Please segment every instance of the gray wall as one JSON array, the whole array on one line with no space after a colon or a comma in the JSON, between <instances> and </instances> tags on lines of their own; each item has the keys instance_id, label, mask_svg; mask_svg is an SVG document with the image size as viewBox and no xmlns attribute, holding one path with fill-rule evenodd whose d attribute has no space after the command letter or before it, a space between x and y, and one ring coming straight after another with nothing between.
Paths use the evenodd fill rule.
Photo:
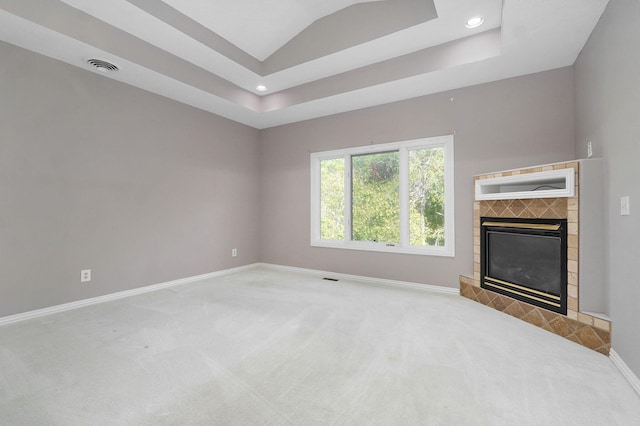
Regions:
<instances>
[{"instance_id":1,"label":"gray wall","mask_svg":"<svg viewBox=\"0 0 640 426\"><path fill-rule=\"evenodd\" d=\"M611 0L575 65L576 107L576 139L578 157L586 157L587 141L593 141L594 156L603 157L605 165L605 218L608 237L607 246L607 276L610 289L609 310L613 325L612 345L636 375L640 376L640 340L638 329L640 306L640 288L637 269L640 251L640 166L640 56L637 51L640 44L640 29L637 24L640 13L640 3L635 0ZM631 216L620 216L620 196L631 196Z\"/></svg>"},{"instance_id":2,"label":"gray wall","mask_svg":"<svg viewBox=\"0 0 640 426\"><path fill-rule=\"evenodd\" d=\"M261 257L264 262L368 276L409 281L457 288L459 274L471 273L473 268L472 245L472 176L481 173L575 159L573 69L566 68L453 91L279 127L261 131ZM310 246L309 154L313 152L455 133L455 204L456 258L451 258L319 248Z\"/></svg>"},{"instance_id":3,"label":"gray wall","mask_svg":"<svg viewBox=\"0 0 640 426\"><path fill-rule=\"evenodd\" d=\"M0 317L16 313L256 262L260 259L256 240L258 216L259 131L6 44L0 44ZM79 284L80 269L92 268L94 278L90 284ZM230 250L238 247L239 256L232 259Z\"/></svg>"}]
</instances>

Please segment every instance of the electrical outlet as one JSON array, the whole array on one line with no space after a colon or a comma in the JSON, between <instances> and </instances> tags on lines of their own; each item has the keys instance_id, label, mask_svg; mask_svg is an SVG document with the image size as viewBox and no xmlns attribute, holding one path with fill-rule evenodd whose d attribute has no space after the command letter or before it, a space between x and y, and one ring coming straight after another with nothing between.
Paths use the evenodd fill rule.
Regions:
<instances>
[{"instance_id":1,"label":"electrical outlet","mask_svg":"<svg viewBox=\"0 0 640 426\"><path fill-rule=\"evenodd\" d=\"M592 158L593 154L593 150L592 143L590 140L587 145L587 156L588 158Z\"/></svg>"},{"instance_id":2,"label":"electrical outlet","mask_svg":"<svg viewBox=\"0 0 640 426\"><path fill-rule=\"evenodd\" d=\"M232 257L236 257L237 255L237 250L238 249L234 248L232 250Z\"/></svg>"},{"instance_id":3,"label":"electrical outlet","mask_svg":"<svg viewBox=\"0 0 640 426\"><path fill-rule=\"evenodd\" d=\"M91 280L91 270L89 269L85 269L87 270L81 270L81 273L80 282L90 282Z\"/></svg>"},{"instance_id":4,"label":"electrical outlet","mask_svg":"<svg viewBox=\"0 0 640 426\"><path fill-rule=\"evenodd\" d=\"M630 197L628 196L622 196L620 200L620 214L624 216L626 216L630 215Z\"/></svg>"}]
</instances>

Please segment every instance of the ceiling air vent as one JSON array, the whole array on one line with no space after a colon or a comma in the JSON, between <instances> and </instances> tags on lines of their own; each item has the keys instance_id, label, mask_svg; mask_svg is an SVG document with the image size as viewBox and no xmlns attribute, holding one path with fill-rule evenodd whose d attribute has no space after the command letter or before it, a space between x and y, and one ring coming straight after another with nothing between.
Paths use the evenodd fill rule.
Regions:
<instances>
[{"instance_id":1,"label":"ceiling air vent","mask_svg":"<svg viewBox=\"0 0 640 426\"><path fill-rule=\"evenodd\" d=\"M109 72L115 72L119 70L119 69L115 64L99 59L89 59L88 58L87 63L98 70L98 71L106 73Z\"/></svg>"}]
</instances>

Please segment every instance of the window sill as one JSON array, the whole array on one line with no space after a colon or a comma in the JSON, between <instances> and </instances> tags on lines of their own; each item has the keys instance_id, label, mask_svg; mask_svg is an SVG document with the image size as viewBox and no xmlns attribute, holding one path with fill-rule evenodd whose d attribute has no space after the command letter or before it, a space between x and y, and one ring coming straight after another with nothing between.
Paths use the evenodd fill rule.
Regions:
<instances>
[{"instance_id":1,"label":"window sill","mask_svg":"<svg viewBox=\"0 0 640 426\"><path fill-rule=\"evenodd\" d=\"M319 247L341 249L367 251L384 252L388 253L421 255L447 257L455 257L455 249L452 247L426 247L412 246L406 247L399 245L387 245L387 243L361 242L348 242L338 241L340 242L320 240L322 241L311 241L311 247Z\"/></svg>"}]
</instances>

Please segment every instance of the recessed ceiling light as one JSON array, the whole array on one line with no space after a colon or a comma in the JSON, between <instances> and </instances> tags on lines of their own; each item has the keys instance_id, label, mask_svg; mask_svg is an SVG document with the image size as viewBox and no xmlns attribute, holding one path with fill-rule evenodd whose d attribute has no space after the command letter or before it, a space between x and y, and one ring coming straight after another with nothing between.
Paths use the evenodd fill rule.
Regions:
<instances>
[{"instance_id":1,"label":"recessed ceiling light","mask_svg":"<svg viewBox=\"0 0 640 426\"><path fill-rule=\"evenodd\" d=\"M256 91L257 90L261 92L263 92L267 90L267 87L264 85L259 85L256 87Z\"/></svg>"},{"instance_id":2,"label":"recessed ceiling light","mask_svg":"<svg viewBox=\"0 0 640 426\"><path fill-rule=\"evenodd\" d=\"M466 23L465 26L470 29L479 27L480 26L484 23L484 18L481 16L471 17Z\"/></svg>"}]
</instances>

